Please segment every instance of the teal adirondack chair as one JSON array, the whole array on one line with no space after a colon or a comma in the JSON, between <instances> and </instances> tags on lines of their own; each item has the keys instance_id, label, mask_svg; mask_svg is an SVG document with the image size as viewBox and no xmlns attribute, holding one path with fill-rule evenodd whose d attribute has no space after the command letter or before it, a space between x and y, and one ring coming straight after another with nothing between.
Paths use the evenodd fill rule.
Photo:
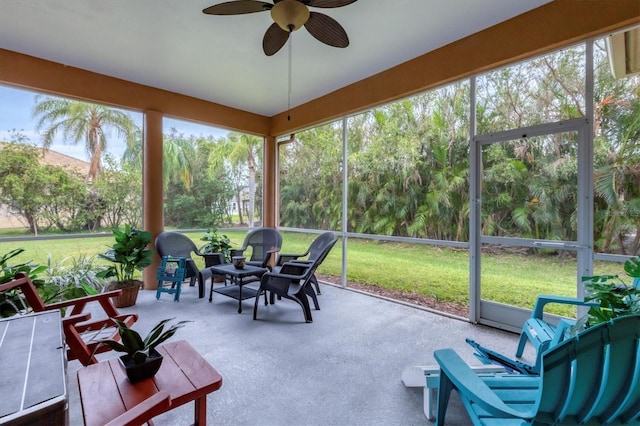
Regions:
<instances>
[{"instance_id":1,"label":"teal adirondack chair","mask_svg":"<svg viewBox=\"0 0 640 426\"><path fill-rule=\"evenodd\" d=\"M525 374L538 375L540 371L541 359L542 354L551 347L561 342L570 335L571 328L577 321L569 319L562 319L556 324L547 322L544 317L544 309L547 305L552 303L582 306L598 306L598 302L586 302L582 299L570 297L550 295L538 295L531 317L524 323L515 356L518 358L522 357L527 343L532 345L536 354L534 362L530 364L519 359L515 359L485 347L467 337L466 342L475 349L477 357L484 363L488 364L492 363L502 365L509 370Z\"/></svg>"},{"instance_id":2,"label":"teal adirondack chair","mask_svg":"<svg viewBox=\"0 0 640 426\"><path fill-rule=\"evenodd\" d=\"M520 358L523 354L527 341L533 346L536 352L536 359L532 369L534 374L539 373L540 359L542 354L552 346L560 342L570 335L567 334L576 322L568 319L561 320L557 325L551 324L544 320L544 309L547 304L555 303L562 304L567 304L579 306L598 306L598 303L593 301L587 302L581 299L561 296L552 296L540 295L537 299L530 319L525 322L519 341L518 347L516 353L516 357ZM632 285L637 288L640 288L640 278L634 278Z\"/></svg>"},{"instance_id":3,"label":"teal adirondack chair","mask_svg":"<svg viewBox=\"0 0 640 426\"><path fill-rule=\"evenodd\" d=\"M562 319L556 324L548 322L544 316L544 309L548 305L553 303L580 306L598 306L599 302L593 301L587 302L582 299L570 297L551 295L539 295L537 299L530 318L524 323L515 355L518 360L487 348L467 337L466 341L476 350L476 355L484 364L500 364L509 370L525 374L539 375L542 353L575 333L575 328L579 329L584 324L576 324L575 320L566 318ZM536 355L534 362L530 364L521 360L527 342L534 348ZM634 278L632 285L640 290L640 278Z\"/></svg>"},{"instance_id":4,"label":"teal adirondack chair","mask_svg":"<svg viewBox=\"0 0 640 426\"><path fill-rule=\"evenodd\" d=\"M552 347L542 355L540 376L513 374L480 377L451 349L436 350L434 355L441 369L438 397L436 425L443 425L451 390L457 391L474 425L523 425L534 424L569 425L640 424L640 315L632 315L617 318L609 322L596 325Z\"/></svg>"}]
</instances>

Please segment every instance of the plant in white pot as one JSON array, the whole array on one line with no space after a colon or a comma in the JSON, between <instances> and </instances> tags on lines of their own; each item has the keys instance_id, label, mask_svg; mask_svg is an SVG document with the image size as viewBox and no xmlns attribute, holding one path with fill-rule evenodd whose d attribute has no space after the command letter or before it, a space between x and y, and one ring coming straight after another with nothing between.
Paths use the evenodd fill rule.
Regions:
<instances>
[{"instance_id":1,"label":"plant in white pot","mask_svg":"<svg viewBox=\"0 0 640 426\"><path fill-rule=\"evenodd\" d=\"M113 229L115 242L107 252L98 255L101 258L109 261L113 264L96 275L100 278L116 278L107 286L108 290L120 289L124 291L121 296L114 298L114 302L117 307L126 307L135 304L138 291L142 283L139 279L134 279L135 270L140 271L152 264L153 250L146 248L152 242L152 234L147 231L137 229L127 224L123 230Z\"/></svg>"},{"instance_id":2,"label":"plant in white pot","mask_svg":"<svg viewBox=\"0 0 640 426\"><path fill-rule=\"evenodd\" d=\"M149 333L143 340L138 332L128 327L127 324L116 319L112 319L118 326L118 332L122 341L108 340L103 340L99 343L107 345L116 351L127 353L120 357L121 364L125 369L128 378L133 383L149 378L156 374L160 367L162 362L162 356L155 348L160 344L172 337L178 329L184 326L184 324L191 321L181 321L173 325L169 328L165 330L165 325L175 318L161 320Z\"/></svg>"}]
</instances>

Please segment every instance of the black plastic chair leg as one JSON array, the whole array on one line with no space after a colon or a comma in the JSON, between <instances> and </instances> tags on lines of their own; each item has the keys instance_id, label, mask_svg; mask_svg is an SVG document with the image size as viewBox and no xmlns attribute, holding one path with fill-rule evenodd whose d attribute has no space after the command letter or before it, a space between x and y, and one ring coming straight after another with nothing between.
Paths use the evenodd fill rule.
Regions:
<instances>
[{"instance_id":1,"label":"black plastic chair leg","mask_svg":"<svg viewBox=\"0 0 640 426\"><path fill-rule=\"evenodd\" d=\"M204 280L197 280L198 282L199 290L198 288L199 298L204 298L205 294L205 285ZM213 283L212 284L213 286Z\"/></svg>"},{"instance_id":2,"label":"black plastic chair leg","mask_svg":"<svg viewBox=\"0 0 640 426\"><path fill-rule=\"evenodd\" d=\"M300 291L294 294L295 299L297 300L302 307L306 323L310 323L313 322L311 311L309 304L308 299L304 290L300 290Z\"/></svg>"},{"instance_id":3,"label":"black plastic chair leg","mask_svg":"<svg viewBox=\"0 0 640 426\"><path fill-rule=\"evenodd\" d=\"M320 310L319 304L317 299L316 294L312 286L310 285L309 285L305 287L305 293L312 298L314 305L315 310Z\"/></svg>"},{"instance_id":4,"label":"black plastic chair leg","mask_svg":"<svg viewBox=\"0 0 640 426\"><path fill-rule=\"evenodd\" d=\"M315 286L315 290L317 294L317 295L321 295L321 291L319 285L319 283L315 275L315 273L311 278L311 283Z\"/></svg>"},{"instance_id":5,"label":"black plastic chair leg","mask_svg":"<svg viewBox=\"0 0 640 426\"><path fill-rule=\"evenodd\" d=\"M257 318L257 311L260 297L261 293L264 290L259 289L254 302L253 315L253 320L256 320ZM266 291L264 291L265 295L265 306L266 304Z\"/></svg>"}]
</instances>

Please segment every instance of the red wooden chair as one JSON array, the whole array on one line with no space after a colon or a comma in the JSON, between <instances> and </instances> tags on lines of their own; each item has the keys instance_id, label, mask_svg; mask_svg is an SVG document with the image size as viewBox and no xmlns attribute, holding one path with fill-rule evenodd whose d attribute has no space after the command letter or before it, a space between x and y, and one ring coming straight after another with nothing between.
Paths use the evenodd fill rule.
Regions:
<instances>
[{"instance_id":1,"label":"red wooden chair","mask_svg":"<svg viewBox=\"0 0 640 426\"><path fill-rule=\"evenodd\" d=\"M112 318L125 322L129 327L138 320L137 314L130 313L126 314L120 314L112 302L111 298L120 294L122 290L117 290L49 304L45 304L41 298L35 286L25 273L17 273L12 281L0 285L0 292L19 289L22 293L28 304L34 312L65 309L66 311L62 321L67 347L67 360L77 359L84 365L98 363L95 354L112 350L106 345L99 345L99 341L103 339L119 340L118 329ZM106 318L89 322L91 314L84 311L88 304L94 302L98 303L103 309Z\"/></svg>"}]
</instances>

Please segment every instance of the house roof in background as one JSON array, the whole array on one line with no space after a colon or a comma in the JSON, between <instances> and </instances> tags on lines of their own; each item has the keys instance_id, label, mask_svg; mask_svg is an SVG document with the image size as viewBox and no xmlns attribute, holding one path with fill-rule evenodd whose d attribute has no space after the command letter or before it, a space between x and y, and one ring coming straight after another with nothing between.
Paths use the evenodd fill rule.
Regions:
<instances>
[{"instance_id":1,"label":"house roof in background","mask_svg":"<svg viewBox=\"0 0 640 426\"><path fill-rule=\"evenodd\" d=\"M65 154L50 150L45 150L39 147L35 147L40 151L41 164L58 166L68 170L76 171L83 177L87 176L89 171L90 165L89 163L70 156ZM8 143L4 142L0 142L0 152Z\"/></svg>"}]
</instances>

